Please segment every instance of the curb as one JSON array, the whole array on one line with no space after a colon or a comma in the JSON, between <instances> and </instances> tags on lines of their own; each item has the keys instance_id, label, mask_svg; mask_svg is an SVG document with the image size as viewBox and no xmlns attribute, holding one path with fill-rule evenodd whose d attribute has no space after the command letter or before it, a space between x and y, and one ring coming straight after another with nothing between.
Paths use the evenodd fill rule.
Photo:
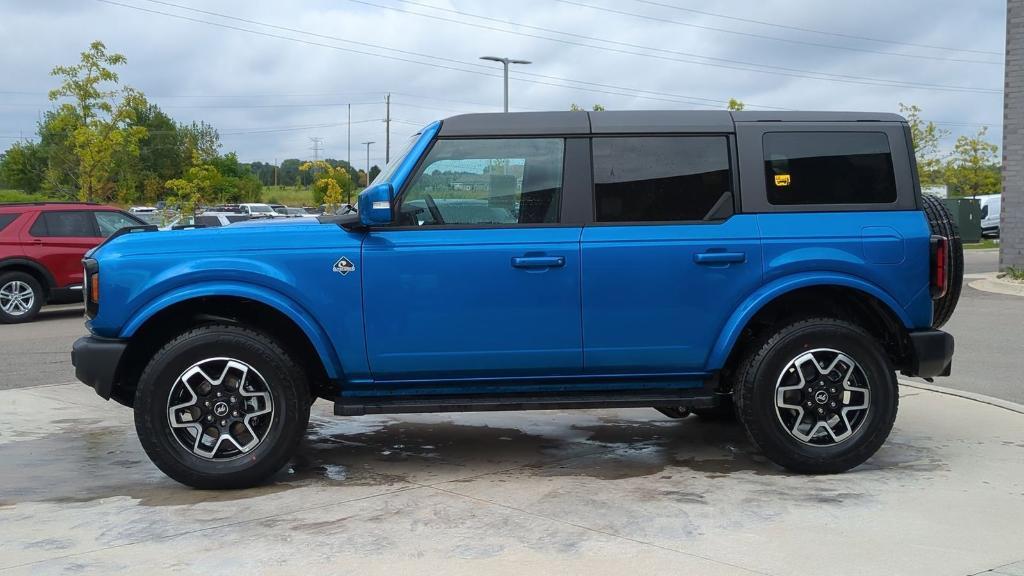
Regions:
<instances>
[{"instance_id":1,"label":"curb","mask_svg":"<svg viewBox=\"0 0 1024 576\"><path fill-rule=\"evenodd\" d=\"M1024 296L1024 283L1013 282L1001 279L997 277L997 273L979 274L965 275L965 279L974 278L968 285L972 288L987 292L1015 296Z\"/></svg>"},{"instance_id":2,"label":"curb","mask_svg":"<svg viewBox=\"0 0 1024 576\"><path fill-rule=\"evenodd\" d=\"M896 379L900 385L908 387L956 397L981 403L1000 408L1021 414L1024 414L1024 405L1009 401L981 394L953 389L920 382L911 381L901 378Z\"/></svg>"}]
</instances>

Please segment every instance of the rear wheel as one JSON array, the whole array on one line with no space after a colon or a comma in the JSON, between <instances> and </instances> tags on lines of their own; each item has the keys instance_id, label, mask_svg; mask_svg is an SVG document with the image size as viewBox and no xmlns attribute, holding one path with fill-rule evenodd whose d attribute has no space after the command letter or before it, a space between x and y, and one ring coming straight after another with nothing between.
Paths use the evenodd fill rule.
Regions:
<instances>
[{"instance_id":1,"label":"rear wheel","mask_svg":"<svg viewBox=\"0 0 1024 576\"><path fill-rule=\"evenodd\" d=\"M190 331L172 340L155 355L140 377L134 406L136 427L142 445L153 462L170 477L186 485L204 489L241 488L257 484L276 472L287 463L307 427L310 403L306 375L292 357L270 337L260 332L234 325L208 325Z\"/></svg>"},{"instance_id":2,"label":"rear wheel","mask_svg":"<svg viewBox=\"0 0 1024 576\"><path fill-rule=\"evenodd\" d=\"M946 264L948 288L945 295L933 301L933 328L940 328L947 322L952 315L961 294L964 270L964 262L963 247L957 226L953 220L952 215L941 200L928 194L922 194L922 201L923 207L932 234L945 237L948 241L948 249L946 257Z\"/></svg>"},{"instance_id":3,"label":"rear wheel","mask_svg":"<svg viewBox=\"0 0 1024 576\"><path fill-rule=\"evenodd\" d=\"M739 369L735 398L738 415L753 442L769 459L790 470L802 473L838 473L859 465L875 453L889 435L897 413L898 392L895 374L886 354L872 336L855 325L835 319L817 318L800 321L780 329L747 357Z\"/></svg>"},{"instance_id":4,"label":"rear wheel","mask_svg":"<svg viewBox=\"0 0 1024 576\"><path fill-rule=\"evenodd\" d=\"M23 272L14 271L12 272L0 273L0 323L10 324L28 322L36 317L44 300L43 291L38 281L32 276Z\"/></svg>"}]
</instances>

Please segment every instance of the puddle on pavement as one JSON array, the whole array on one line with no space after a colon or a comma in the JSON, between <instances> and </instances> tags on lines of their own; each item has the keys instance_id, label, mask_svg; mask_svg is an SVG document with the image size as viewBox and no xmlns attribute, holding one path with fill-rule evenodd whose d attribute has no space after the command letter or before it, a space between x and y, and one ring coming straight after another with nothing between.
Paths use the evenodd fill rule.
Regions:
<instances>
[{"instance_id":1,"label":"puddle on pavement","mask_svg":"<svg viewBox=\"0 0 1024 576\"><path fill-rule=\"evenodd\" d=\"M665 473L667 478L685 475L715 479L742 472L760 476L787 475L780 469L754 453L737 423L698 421L695 417L681 421L661 420L653 413L650 420L587 417L585 426L578 417L561 413L524 418L520 413L501 413L482 424L478 415L461 424L458 415L406 421L396 417L314 418L306 438L292 462L266 485L249 490L203 491L185 488L166 477L148 461L131 426L99 426L96 419L63 419L61 431L43 438L0 444L0 508L30 501L84 503L111 497L128 496L147 506L181 505L253 498L308 485L362 486L393 486L435 472L457 480L506 469L509 474L546 477L583 476L605 480L621 480ZM895 468L915 472L934 472L945 465L928 450L891 440L863 469L868 470ZM699 500L699 495L680 494L682 501ZM544 434L530 433L535 428L544 430Z\"/></svg>"}]
</instances>

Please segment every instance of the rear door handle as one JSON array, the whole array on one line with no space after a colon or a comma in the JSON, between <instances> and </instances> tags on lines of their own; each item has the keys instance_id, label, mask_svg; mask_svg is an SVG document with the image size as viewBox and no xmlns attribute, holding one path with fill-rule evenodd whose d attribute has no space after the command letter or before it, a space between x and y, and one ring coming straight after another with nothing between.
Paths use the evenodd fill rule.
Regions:
<instances>
[{"instance_id":1,"label":"rear door handle","mask_svg":"<svg viewBox=\"0 0 1024 576\"><path fill-rule=\"evenodd\" d=\"M745 253L741 252L706 252L702 253L694 254L694 262L698 264L715 264L742 263L746 261Z\"/></svg>"},{"instance_id":2,"label":"rear door handle","mask_svg":"<svg viewBox=\"0 0 1024 576\"><path fill-rule=\"evenodd\" d=\"M524 256L520 257L512 257L511 262L512 266L516 268L537 268L560 267L565 266L565 258L562 256Z\"/></svg>"}]
</instances>

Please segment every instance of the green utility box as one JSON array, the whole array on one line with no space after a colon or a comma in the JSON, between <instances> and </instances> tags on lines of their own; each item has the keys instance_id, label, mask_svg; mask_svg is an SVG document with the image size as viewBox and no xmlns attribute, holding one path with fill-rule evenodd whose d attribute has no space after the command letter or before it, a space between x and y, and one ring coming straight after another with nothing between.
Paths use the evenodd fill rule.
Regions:
<instances>
[{"instance_id":1,"label":"green utility box","mask_svg":"<svg viewBox=\"0 0 1024 576\"><path fill-rule=\"evenodd\" d=\"M944 200L946 206L952 214L953 220L957 224L963 244L977 243L981 241L981 214L980 201L973 198L965 197L963 198L948 198Z\"/></svg>"}]
</instances>

